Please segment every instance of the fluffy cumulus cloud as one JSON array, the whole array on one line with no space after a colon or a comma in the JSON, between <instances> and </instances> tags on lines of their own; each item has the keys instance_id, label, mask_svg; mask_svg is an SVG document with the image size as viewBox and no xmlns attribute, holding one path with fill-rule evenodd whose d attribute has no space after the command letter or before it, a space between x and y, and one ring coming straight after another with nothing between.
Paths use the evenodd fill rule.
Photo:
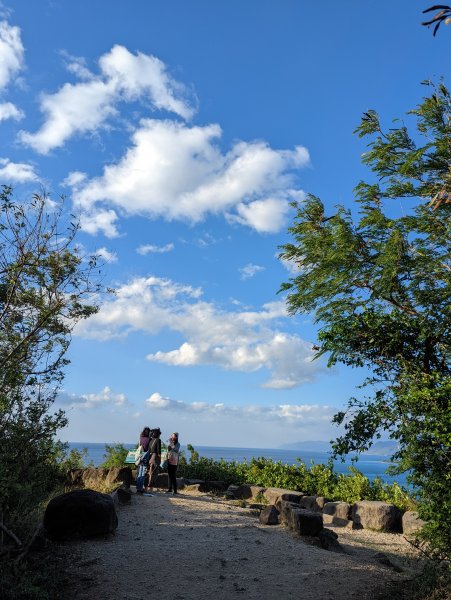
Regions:
<instances>
[{"instance_id":1,"label":"fluffy cumulus cloud","mask_svg":"<svg viewBox=\"0 0 451 600\"><path fill-rule=\"evenodd\" d=\"M199 365L210 365L233 371L254 372L261 369L270 373L262 387L277 389L288 389L313 380L318 371L325 367L320 361L313 361L312 344L295 335L280 331L280 323L287 314L283 300L263 305L260 310L225 310L201 299L201 290L155 277L133 279L127 284L117 288L115 298L103 304L97 314L77 326L76 333L81 336L102 339L127 336L131 331L143 331L150 335L156 334L166 328L180 334L184 340L179 346L169 351L158 351L148 354L148 360L178 367L187 367Z\"/></svg>"},{"instance_id":2,"label":"fluffy cumulus cloud","mask_svg":"<svg viewBox=\"0 0 451 600\"><path fill-rule=\"evenodd\" d=\"M121 393L114 393L107 385L98 393L92 393L79 395L62 392L58 395L57 401L59 404L73 408L90 409L100 407L108 407L115 408L124 406L127 402L126 396Z\"/></svg>"},{"instance_id":3,"label":"fluffy cumulus cloud","mask_svg":"<svg viewBox=\"0 0 451 600\"><path fill-rule=\"evenodd\" d=\"M153 110L157 109L171 112L185 119L190 118L194 111L192 103L186 99L187 95L186 89L168 74L165 64L156 57L141 53L133 54L125 47L117 45L99 58L99 74L93 74L81 60L72 59L68 69L81 80L76 83L66 83L55 93L41 95L40 108L45 117L45 121L39 130L33 133L22 131L19 136L22 142L39 153L46 154L53 149L63 146L67 140L76 134L92 133L105 126L110 118L118 114L117 106L121 102L130 102L139 100Z\"/></svg>"},{"instance_id":4,"label":"fluffy cumulus cloud","mask_svg":"<svg viewBox=\"0 0 451 600\"><path fill-rule=\"evenodd\" d=\"M292 188L295 170L306 165L309 160L308 150L299 146L291 150L274 150L265 142L238 142L227 153L221 150L218 143L222 133L218 124L190 127L183 123L166 120L143 119L132 137L132 144L118 162L105 167L102 175L88 181L79 175L71 177L74 203L82 210L86 220L85 229L93 233L101 231L107 235L116 235L115 222L119 215L139 215L153 219L180 220L197 223L210 214L223 214L230 220L250 227L262 233L274 233L283 226L289 207L289 202L302 196L302 192Z\"/></svg>"},{"instance_id":5,"label":"fluffy cumulus cloud","mask_svg":"<svg viewBox=\"0 0 451 600\"><path fill-rule=\"evenodd\" d=\"M330 423L333 415L336 411L328 405L306 404L296 405L282 404L270 406L254 405L226 405L222 403L193 402L189 403L181 400L176 400L163 396L158 392L154 392L145 400L145 404L148 408L161 411L178 412L209 416L230 416L237 419L267 421L272 423L279 422L291 425L299 425L318 424L319 422Z\"/></svg>"},{"instance_id":6,"label":"fluffy cumulus cloud","mask_svg":"<svg viewBox=\"0 0 451 600\"><path fill-rule=\"evenodd\" d=\"M14 183L24 183L32 181L36 181L38 177L34 169L31 165L24 163L15 163L4 158L0 158L0 178L3 182Z\"/></svg>"},{"instance_id":7,"label":"fluffy cumulus cloud","mask_svg":"<svg viewBox=\"0 0 451 600\"><path fill-rule=\"evenodd\" d=\"M21 40L20 29L14 26L10 26L7 21L0 21L0 90L6 87L23 67L24 59L24 48Z\"/></svg>"},{"instance_id":8,"label":"fluffy cumulus cloud","mask_svg":"<svg viewBox=\"0 0 451 600\"><path fill-rule=\"evenodd\" d=\"M0 103L0 121L2 121L10 119L19 120L24 117L24 113L13 104L10 101L5 103Z\"/></svg>"},{"instance_id":9,"label":"fluffy cumulus cloud","mask_svg":"<svg viewBox=\"0 0 451 600\"><path fill-rule=\"evenodd\" d=\"M0 94L11 83L22 69L24 64L24 48L21 39L21 33L19 28L14 26L9 25L7 21L0 21ZM19 120L24 116L22 111L9 101L5 103L0 103L0 121L8 119L12 119Z\"/></svg>"}]
</instances>

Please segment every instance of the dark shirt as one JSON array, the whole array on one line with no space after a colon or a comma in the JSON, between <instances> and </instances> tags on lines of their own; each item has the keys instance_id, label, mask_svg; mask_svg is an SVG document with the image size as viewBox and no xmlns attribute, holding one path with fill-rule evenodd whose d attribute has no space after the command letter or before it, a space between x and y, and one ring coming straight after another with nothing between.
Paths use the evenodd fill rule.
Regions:
<instances>
[{"instance_id":1,"label":"dark shirt","mask_svg":"<svg viewBox=\"0 0 451 600\"><path fill-rule=\"evenodd\" d=\"M142 447L144 452L145 452L148 450L150 439L148 436L140 436L140 442L139 442Z\"/></svg>"},{"instance_id":2,"label":"dark shirt","mask_svg":"<svg viewBox=\"0 0 451 600\"><path fill-rule=\"evenodd\" d=\"M151 440L149 449L150 451L150 463L155 464L160 464L161 458L161 442L160 438L155 438Z\"/></svg>"}]
</instances>

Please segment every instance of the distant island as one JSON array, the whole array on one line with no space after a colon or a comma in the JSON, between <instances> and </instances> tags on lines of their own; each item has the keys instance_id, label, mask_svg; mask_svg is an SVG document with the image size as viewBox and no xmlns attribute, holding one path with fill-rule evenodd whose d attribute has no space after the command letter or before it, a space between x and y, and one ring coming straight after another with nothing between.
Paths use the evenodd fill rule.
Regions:
<instances>
[{"instance_id":1,"label":"distant island","mask_svg":"<svg viewBox=\"0 0 451 600\"><path fill-rule=\"evenodd\" d=\"M315 440L317 441L303 441L282 444L279 449L319 452L331 452L331 444L330 442ZM367 455L373 455L392 456L396 451L399 445L394 441L389 440L387 441L376 441L369 450L363 454Z\"/></svg>"}]
</instances>

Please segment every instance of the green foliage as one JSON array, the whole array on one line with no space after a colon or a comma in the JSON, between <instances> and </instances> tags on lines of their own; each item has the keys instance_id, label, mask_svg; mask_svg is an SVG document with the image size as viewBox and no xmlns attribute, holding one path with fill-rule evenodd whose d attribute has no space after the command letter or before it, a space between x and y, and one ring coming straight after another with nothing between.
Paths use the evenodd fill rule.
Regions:
<instances>
[{"instance_id":1,"label":"green foliage","mask_svg":"<svg viewBox=\"0 0 451 600\"><path fill-rule=\"evenodd\" d=\"M227 485L234 484L240 485L245 483L267 487L277 487L297 491L302 491L308 495L319 495L335 500L340 500L351 503L360 500L382 500L393 504L403 510L414 509L416 505L414 500L407 490L396 483L388 484L377 478L372 482L364 475L354 467L350 467L350 474L338 474L334 472L333 464L330 460L327 464L311 464L309 468L301 459L297 459L297 465L291 465L261 457L241 462L209 459L202 457L192 447L191 455L196 457L188 462L182 459L179 464L179 475L188 478L196 478L204 480L217 480L224 481Z\"/></svg>"},{"instance_id":2,"label":"green foliage","mask_svg":"<svg viewBox=\"0 0 451 600\"><path fill-rule=\"evenodd\" d=\"M64 224L62 204L49 203L47 198L35 195L31 202L14 203L11 189L3 186L0 191L0 520L24 545L40 520L45 502L61 484L64 471L72 465L79 465L83 457L81 453L67 453L67 446L55 441L56 432L68 422L62 410L53 411L52 406L64 376L64 369L68 362L66 355L70 343L72 330L76 323L96 312L97 307L89 302L101 291L93 278L95 258L86 261L75 250L74 241L77 230L77 224ZM1 548L4 572L17 573L17 589L26 584L28 592L19 597L39 597L40 583L33 592L34 580L30 575L27 581L19 576L20 566L7 559L12 551ZM12 587L7 594L16 593Z\"/></svg>"},{"instance_id":3,"label":"green foliage","mask_svg":"<svg viewBox=\"0 0 451 600\"><path fill-rule=\"evenodd\" d=\"M80 469L93 466L93 461L87 462L88 454L88 449L84 448L80 450L76 449L71 449L68 453L68 445L58 442L57 444L60 448L60 455L56 457L57 464L60 471L64 477L71 469Z\"/></svg>"},{"instance_id":4,"label":"green foliage","mask_svg":"<svg viewBox=\"0 0 451 600\"><path fill-rule=\"evenodd\" d=\"M116 443L115 445L105 445L105 452L103 456L105 460L100 466L104 468L120 467L124 466L125 459L128 453L128 449L124 445L120 443Z\"/></svg>"},{"instance_id":5,"label":"green foliage","mask_svg":"<svg viewBox=\"0 0 451 600\"><path fill-rule=\"evenodd\" d=\"M451 546L451 508L449 496L451 485L451 412L449 408L451 368L451 98L445 86L424 82L433 89L431 95L409 114L415 118L417 132L411 135L403 123L384 132L376 111L367 111L356 131L360 137L372 136L362 160L376 174L376 180L369 183L362 181L354 188L357 214L340 206L329 216L320 199L310 195L303 204L295 204L297 215L290 231L295 241L284 246L281 257L298 266L298 274L281 288L286 292L289 312L313 312L319 327L317 356L327 354L329 366L341 363L354 367L366 367L371 374L360 387L371 387L371 396L350 399L347 410L338 413L333 421L344 426L344 434L333 444L336 454L365 451L384 431L399 442L399 450L395 456L398 472L411 471L410 480L421 497L420 514L428 521L430 547L446 554ZM402 203L402 217L393 217L392 200ZM352 497L355 491L348 489L345 493Z\"/></svg>"}]
</instances>

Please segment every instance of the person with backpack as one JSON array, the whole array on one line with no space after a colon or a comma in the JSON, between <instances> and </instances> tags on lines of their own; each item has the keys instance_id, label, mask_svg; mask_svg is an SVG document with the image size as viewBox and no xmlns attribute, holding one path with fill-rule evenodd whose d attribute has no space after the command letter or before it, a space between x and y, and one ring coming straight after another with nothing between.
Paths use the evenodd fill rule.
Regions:
<instances>
[{"instance_id":1,"label":"person with backpack","mask_svg":"<svg viewBox=\"0 0 451 600\"><path fill-rule=\"evenodd\" d=\"M137 464L138 470L137 469L136 486L136 491L139 495L144 493L144 486L146 475L148 471L150 456L149 450L149 446L151 439L151 431L149 427L145 427L140 435L139 444L139 448L141 451L141 455Z\"/></svg>"},{"instance_id":2,"label":"person with backpack","mask_svg":"<svg viewBox=\"0 0 451 600\"><path fill-rule=\"evenodd\" d=\"M148 451L149 455L149 481L148 486L145 491L147 494L152 495L153 489L156 483L157 477L159 473L159 469L161 462L161 430L158 428L151 430L152 436L150 443Z\"/></svg>"}]
</instances>

